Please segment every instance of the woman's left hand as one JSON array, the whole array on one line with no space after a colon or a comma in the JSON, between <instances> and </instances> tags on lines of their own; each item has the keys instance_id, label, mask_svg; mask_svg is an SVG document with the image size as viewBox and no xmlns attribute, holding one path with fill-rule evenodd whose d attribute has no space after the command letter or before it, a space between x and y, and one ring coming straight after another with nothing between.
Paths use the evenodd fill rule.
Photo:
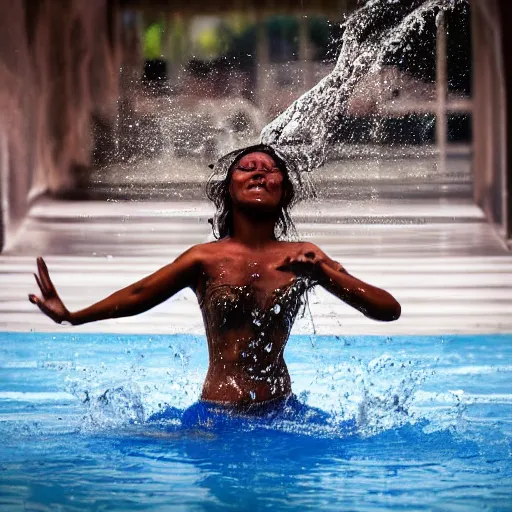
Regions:
<instances>
[{"instance_id":1,"label":"woman's left hand","mask_svg":"<svg viewBox=\"0 0 512 512\"><path fill-rule=\"evenodd\" d=\"M34 275L34 276L41 293L41 297L39 297L34 294L29 294L29 301L34 304L37 305L42 312L55 322L59 324L71 320L71 314L65 306L59 296L51 280L47 266L42 257L37 258L38 273Z\"/></svg>"},{"instance_id":2,"label":"woman's left hand","mask_svg":"<svg viewBox=\"0 0 512 512\"><path fill-rule=\"evenodd\" d=\"M301 250L295 255L286 257L284 261L277 268L277 270L292 272L299 276L314 278L318 278L322 272L321 268L321 264L325 262L325 259L310 249L306 251Z\"/></svg>"}]
</instances>

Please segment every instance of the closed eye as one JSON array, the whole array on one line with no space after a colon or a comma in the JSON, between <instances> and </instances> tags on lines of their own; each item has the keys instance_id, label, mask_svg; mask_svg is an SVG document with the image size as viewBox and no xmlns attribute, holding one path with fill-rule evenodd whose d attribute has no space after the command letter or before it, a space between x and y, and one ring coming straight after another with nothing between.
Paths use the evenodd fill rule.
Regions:
<instances>
[{"instance_id":1,"label":"closed eye","mask_svg":"<svg viewBox=\"0 0 512 512\"><path fill-rule=\"evenodd\" d=\"M264 168L258 169L255 167L247 167L239 166L235 169L241 170L245 172L253 172L259 170L264 172L268 174L269 173L273 173L280 172L280 169L276 167L270 168Z\"/></svg>"}]
</instances>

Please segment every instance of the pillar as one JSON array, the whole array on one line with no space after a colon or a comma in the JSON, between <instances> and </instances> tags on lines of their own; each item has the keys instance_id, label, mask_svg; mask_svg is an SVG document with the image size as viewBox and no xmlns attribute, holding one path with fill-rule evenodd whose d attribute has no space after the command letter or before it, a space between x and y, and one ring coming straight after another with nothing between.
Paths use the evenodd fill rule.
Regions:
<instances>
[{"instance_id":1,"label":"pillar","mask_svg":"<svg viewBox=\"0 0 512 512\"><path fill-rule=\"evenodd\" d=\"M447 98L447 72L446 25L444 15L440 12L440 18L437 29L436 46L436 90L437 94L436 119L436 141L439 153L438 158L439 169L444 172L446 165L447 137L448 137L447 128L446 102Z\"/></svg>"}]
</instances>

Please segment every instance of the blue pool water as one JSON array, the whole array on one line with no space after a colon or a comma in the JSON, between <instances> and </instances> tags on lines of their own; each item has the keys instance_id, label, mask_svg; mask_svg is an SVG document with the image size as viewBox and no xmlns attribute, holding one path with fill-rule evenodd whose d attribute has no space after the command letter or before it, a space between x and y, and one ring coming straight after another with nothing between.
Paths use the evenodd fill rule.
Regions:
<instances>
[{"instance_id":1,"label":"blue pool water","mask_svg":"<svg viewBox=\"0 0 512 512\"><path fill-rule=\"evenodd\" d=\"M290 417L270 421L228 422L208 428L184 428L180 422L180 413L196 401L206 369L206 349L204 337L179 336L1 333L0 342L0 511L142 510L147 511L188 510L342 510L346 511L413 510L512 510L512 335L423 337L417 336L392 337L292 336L285 355L298 399L309 407L319 409L329 416L321 423ZM163 411L170 412L166 421L147 421Z\"/></svg>"}]
</instances>

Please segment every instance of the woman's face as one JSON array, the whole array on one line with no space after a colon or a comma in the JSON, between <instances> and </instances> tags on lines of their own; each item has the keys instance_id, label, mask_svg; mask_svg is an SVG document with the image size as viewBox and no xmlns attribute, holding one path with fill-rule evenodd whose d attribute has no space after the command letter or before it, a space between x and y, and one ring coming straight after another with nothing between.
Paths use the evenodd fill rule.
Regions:
<instances>
[{"instance_id":1,"label":"woman's face","mask_svg":"<svg viewBox=\"0 0 512 512\"><path fill-rule=\"evenodd\" d=\"M250 206L261 209L265 211L272 211L279 207L282 198L283 190L283 174L271 156L263 152L253 152L242 157L235 165L231 178L229 191L234 204L242 206Z\"/></svg>"}]
</instances>

